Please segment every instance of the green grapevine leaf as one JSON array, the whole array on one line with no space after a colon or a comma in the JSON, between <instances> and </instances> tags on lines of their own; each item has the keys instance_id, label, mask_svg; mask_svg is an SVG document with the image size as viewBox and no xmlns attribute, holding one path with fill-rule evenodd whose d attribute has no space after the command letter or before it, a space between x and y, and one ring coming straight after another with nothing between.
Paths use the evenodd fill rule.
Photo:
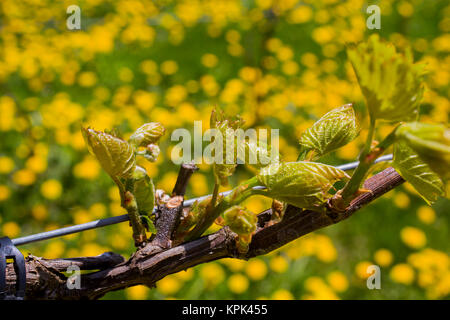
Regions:
<instances>
[{"instance_id":1,"label":"green grapevine leaf","mask_svg":"<svg viewBox=\"0 0 450 320\"><path fill-rule=\"evenodd\" d=\"M348 104L341 107L334 109L327 113L303 133L299 142L301 147L300 154L306 155L310 151L315 151L315 157L313 160L317 159L326 154L345 145L355 139L359 131L359 129L352 104Z\"/></svg>"},{"instance_id":2,"label":"green grapevine leaf","mask_svg":"<svg viewBox=\"0 0 450 320\"><path fill-rule=\"evenodd\" d=\"M403 125L397 130L396 135L397 138L403 141L417 153L420 157L430 168L432 170L445 180L450 179L450 129L446 128L444 125L420 123L414 122L416 123L408 123Z\"/></svg>"},{"instance_id":3,"label":"green grapevine leaf","mask_svg":"<svg viewBox=\"0 0 450 320\"><path fill-rule=\"evenodd\" d=\"M222 155L223 159L222 163L215 162L213 165L213 170L216 182L217 183L223 185L228 185L228 177L233 174L237 165L236 155L237 151L236 142L236 136L231 132L239 128L243 125L243 120L237 116L235 120L226 117L222 111L218 112L214 109L213 109L210 120L210 124L211 128L219 130L222 135L223 139L223 151ZM233 151L226 147L227 136L233 140L234 146ZM227 161L228 158L234 161Z\"/></svg>"},{"instance_id":4,"label":"green grapevine leaf","mask_svg":"<svg viewBox=\"0 0 450 320\"><path fill-rule=\"evenodd\" d=\"M421 64L414 64L412 54L409 49L403 54L397 53L394 46L384 42L375 34L369 38L368 42L362 43L347 50L348 57L353 66L362 91L366 99L370 115L372 119L382 119L390 121L404 121L414 119L418 113L418 106L422 97L423 89L422 81L424 73L424 66Z\"/></svg>"},{"instance_id":5,"label":"green grapevine leaf","mask_svg":"<svg viewBox=\"0 0 450 320\"><path fill-rule=\"evenodd\" d=\"M115 180L118 178L131 178L136 164L134 151L131 145L127 142L110 134L88 128L82 128L82 132L89 150L97 159L100 163L103 169Z\"/></svg>"},{"instance_id":6,"label":"green grapevine leaf","mask_svg":"<svg viewBox=\"0 0 450 320\"><path fill-rule=\"evenodd\" d=\"M153 222L149 217L145 215L141 215L140 218L144 220L145 220L149 232L155 234L157 233L157 230Z\"/></svg>"},{"instance_id":7,"label":"green grapevine leaf","mask_svg":"<svg viewBox=\"0 0 450 320\"><path fill-rule=\"evenodd\" d=\"M430 167L422 160L416 152L403 141L399 141L394 144L394 157L393 166L405 180L412 184L413 186L429 205L430 204L437 200L438 196L444 195L444 185L442 181L436 173L432 171Z\"/></svg>"},{"instance_id":8,"label":"green grapevine leaf","mask_svg":"<svg viewBox=\"0 0 450 320\"><path fill-rule=\"evenodd\" d=\"M132 135L129 140L130 143L138 147L144 147L150 144L155 144L165 133L165 128L160 123L156 122L150 122L152 123L147 123L138 128Z\"/></svg>"},{"instance_id":9,"label":"green grapevine leaf","mask_svg":"<svg viewBox=\"0 0 450 320\"><path fill-rule=\"evenodd\" d=\"M133 174L134 182L134 193L140 214L151 215L153 211L155 203L155 188L152 180L147 174L146 170L140 166L136 166L135 170Z\"/></svg>"},{"instance_id":10,"label":"green grapevine leaf","mask_svg":"<svg viewBox=\"0 0 450 320\"><path fill-rule=\"evenodd\" d=\"M328 192L335 182L341 180L350 178L345 172L332 166L313 162L305 162L285 163L273 164L261 169L257 177L260 183L267 187L266 195L268 196L295 206L301 208L316 209L326 201L331 196Z\"/></svg>"}]
</instances>

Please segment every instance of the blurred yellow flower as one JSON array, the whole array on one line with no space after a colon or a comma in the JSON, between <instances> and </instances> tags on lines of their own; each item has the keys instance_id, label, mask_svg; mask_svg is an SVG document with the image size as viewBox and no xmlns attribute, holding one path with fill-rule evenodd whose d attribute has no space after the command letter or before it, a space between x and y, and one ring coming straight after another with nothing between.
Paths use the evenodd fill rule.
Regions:
<instances>
[{"instance_id":1,"label":"blurred yellow flower","mask_svg":"<svg viewBox=\"0 0 450 320\"><path fill-rule=\"evenodd\" d=\"M165 191L170 193L175 185L177 177L178 176L176 172L171 171L166 173L161 180L157 181L157 188Z\"/></svg>"},{"instance_id":2,"label":"blurred yellow flower","mask_svg":"<svg viewBox=\"0 0 450 320\"><path fill-rule=\"evenodd\" d=\"M409 207L410 203L410 199L406 193L399 191L398 193L397 191L394 197L394 203L398 208L405 209Z\"/></svg>"},{"instance_id":3,"label":"blurred yellow flower","mask_svg":"<svg viewBox=\"0 0 450 320\"><path fill-rule=\"evenodd\" d=\"M98 176L100 172L100 166L97 160L91 156L87 156L83 161L76 164L73 169L73 174L78 178L80 178L89 180L93 180L98 177Z\"/></svg>"},{"instance_id":4,"label":"blurred yellow flower","mask_svg":"<svg viewBox=\"0 0 450 320\"><path fill-rule=\"evenodd\" d=\"M171 75L176 73L178 69L178 65L175 61L171 60L167 60L162 63L160 67L162 73L167 75Z\"/></svg>"},{"instance_id":5,"label":"blurred yellow flower","mask_svg":"<svg viewBox=\"0 0 450 320\"><path fill-rule=\"evenodd\" d=\"M0 115L1 113L0 122L0 131L8 131L12 129L14 125L14 120L16 109L15 101L12 98L8 96L1 96L0 99Z\"/></svg>"},{"instance_id":6,"label":"blurred yellow flower","mask_svg":"<svg viewBox=\"0 0 450 320\"><path fill-rule=\"evenodd\" d=\"M210 263L203 265L200 271L200 275L205 282L206 283L206 287L211 288L213 288L223 281L225 277L225 273L222 267L217 263Z\"/></svg>"},{"instance_id":7,"label":"blurred yellow flower","mask_svg":"<svg viewBox=\"0 0 450 320\"><path fill-rule=\"evenodd\" d=\"M288 21L295 24L309 22L307 21L311 20L313 14L312 10L309 6L305 5L300 5L302 6L299 6L295 9L291 11L289 17L288 16Z\"/></svg>"},{"instance_id":8,"label":"blurred yellow flower","mask_svg":"<svg viewBox=\"0 0 450 320\"><path fill-rule=\"evenodd\" d=\"M86 210L80 209L76 211L73 214L74 223L77 224L82 224L90 221L91 219L91 218L89 214Z\"/></svg>"},{"instance_id":9,"label":"blurred yellow flower","mask_svg":"<svg viewBox=\"0 0 450 320\"><path fill-rule=\"evenodd\" d=\"M245 269L247 275L251 280L258 281L263 279L267 274L267 267L263 260L256 258L249 261L248 262Z\"/></svg>"},{"instance_id":10,"label":"blurred yellow flower","mask_svg":"<svg viewBox=\"0 0 450 320\"><path fill-rule=\"evenodd\" d=\"M389 250L385 249L378 249L374 254L374 260L379 266L384 267L391 265L393 261L393 255Z\"/></svg>"},{"instance_id":11,"label":"blurred yellow flower","mask_svg":"<svg viewBox=\"0 0 450 320\"><path fill-rule=\"evenodd\" d=\"M96 219L100 219L105 217L107 212L106 206L102 203L95 203L89 208L89 212L92 217Z\"/></svg>"},{"instance_id":12,"label":"blurred yellow flower","mask_svg":"<svg viewBox=\"0 0 450 320\"><path fill-rule=\"evenodd\" d=\"M404 17L410 17L414 12L414 8L412 4L407 1L402 1L397 5L397 9L398 13Z\"/></svg>"},{"instance_id":13,"label":"blurred yellow flower","mask_svg":"<svg viewBox=\"0 0 450 320\"><path fill-rule=\"evenodd\" d=\"M61 184L59 181L52 179L46 181L41 185L40 190L42 195L46 198L52 200L54 200L60 197L62 193L63 189Z\"/></svg>"},{"instance_id":14,"label":"blurred yellow flower","mask_svg":"<svg viewBox=\"0 0 450 320\"><path fill-rule=\"evenodd\" d=\"M0 156L0 174L7 174L11 172L14 168L14 162L11 158L4 156Z\"/></svg>"},{"instance_id":15,"label":"blurred yellow flower","mask_svg":"<svg viewBox=\"0 0 450 320\"><path fill-rule=\"evenodd\" d=\"M84 72L83 72L79 75L78 80L79 85L83 87L90 87L94 86L97 82L97 77L95 73L88 71Z\"/></svg>"},{"instance_id":16,"label":"blurred yellow flower","mask_svg":"<svg viewBox=\"0 0 450 320\"><path fill-rule=\"evenodd\" d=\"M362 261L358 263L355 268L355 273L357 276L359 278L364 280L368 278L370 275L367 270L369 266L373 265L374 264L368 261Z\"/></svg>"},{"instance_id":17,"label":"blurred yellow flower","mask_svg":"<svg viewBox=\"0 0 450 320\"><path fill-rule=\"evenodd\" d=\"M436 215L434 210L432 207L428 206L420 206L417 211L417 216L421 222L422 222L426 224L430 224L434 223L436 219Z\"/></svg>"},{"instance_id":18,"label":"blurred yellow flower","mask_svg":"<svg viewBox=\"0 0 450 320\"><path fill-rule=\"evenodd\" d=\"M349 285L347 278L342 272L338 271L333 271L327 275L327 280L332 289L336 291L337 292L343 292L347 290Z\"/></svg>"},{"instance_id":19,"label":"blurred yellow flower","mask_svg":"<svg viewBox=\"0 0 450 320\"><path fill-rule=\"evenodd\" d=\"M306 290L310 291L312 294L309 298L309 299L332 300L336 300L339 298L331 289L321 278L316 276L312 276L312 277L307 278L304 285Z\"/></svg>"},{"instance_id":20,"label":"blurred yellow flower","mask_svg":"<svg viewBox=\"0 0 450 320\"><path fill-rule=\"evenodd\" d=\"M156 287L158 291L165 295L171 295L177 292L181 287L181 282L176 279L173 275L170 275L160 280L156 283Z\"/></svg>"},{"instance_id":21,"label":"blurred yellow flower","mask_svg":"<svg viewBox=\"0 0 450 320\"><path fill-rule=\"evenodd\" d=\"M208 185L206 177L203 174L199 173L194 173L191 177L190 182L191 186L196 186L191 189L194 195L196 196L200 196L204 195L208 193Z\"/></svg>"},{"instance_id":22,"label":"blurred yellow flower","mask_svg":"<svg viewBox=\"0 0 450 320\"><path fill-rule=\"evenodd\" d=\"M218 63L218 59L216 55L209 53L207 53L201 57L201 62L204 66L208 68L212 68L216 66Z\"/></svg>"},{"instance_id":23,"label":"blurred yellow flower","mask_svg":"<svg viewBox=\"0 0 450 320\"><path fill-rule=\"evenodd\" d=\"M34 157L30 157L26 162L26 167L36 173L40 173L44 172L47 168L47 161L40 156L32 156Z\"/></svg>"},{"instance_id":24,"label":"blurred yellow flower","mask_svg":"<svg viewBox=\"0 0 450 320\"><path fill-rule=\"evenodd\" d=\"M138 286L133 286L125 289L125 293L128 298L128 299L135 300L145 300L147 297L150 291L149 288L143 285L136 285Z\"/></svg>"},{"instance_id":25,"label":"blurred yellow flower","mask_svg":"<svg viewBox=\"0 0 450 320\"><path fill-rule=\"evenodd\" d=\"M247 278L244 275L240 274L232 274L228 279L227 283L229 290L233 293L237 294L241 294L243 293L247 290L249 286L249 282Z\"/></svg>"},{"instance_id":26,"label":"blurred yellow flower","mask_svg":"<svg viewBox=\"0 0 450 320\"><path fill-rule=\"evenodd\" d=\"M175 273L174 276L182 281L186 281L190 280L194 277L195 273L195 272L193 268L189 268L189 269Z\"/></svg>"},{"instance_id":27,"label":"blurred yellow flower","mask_svg":"<svg viewBox=\"0 0 450 320\"><path fill-rule=\"evenodd\" d=\"M13 182L19 185L26 186L30 185L34 183L36 179L36 176L34 172L28 169L22 169L18 171L16 171L13 175Z\"/></svg>"},{"instance_id":28,"label":"blurred yellow flower","mask_svg":"<svg viewBox=\"0 0 450 320\"><path fill-rule=\"evenodd\" d=\"M294 300L294 296L293 295L290 291L283 289L278 289L272 294L271 299L276 300Z\"/></svg>"},{"instance_id":29,"label":"blurred yellow flower","mask_svg":"<svg viewBox=\"0 0 450 320\"><path fill-rule=\"evenodd\" d=\"M36 220L41 221L45 220L48 216L48 212L47 207L41 204L38 204L32 207L32 215Z\"/></svg>"},{"instance_id":30,"label":"blurred yellow flower","mask_svg":"<svg viewBox=\"0 0 450 320\"><path fill-rule=\"evenodd\" d=\"M96 256L108 251L110 251L110 249L106 248L101 246L96 243L87 243L82 246L81 251L82 256ZM83 235L89 234L87 233L91 231L94 233L91 234L95 234L95 232L94 230L90 230L90 231L85 231ZM62 254L58 255L61 256L61 255Z\"/></svg>"},{"instance_id":31,"label":"blurred yellow flower","mask_svg":"<svg viewBox=\"0 0 450 320\"><path fill-rule=\"evenodd\" d=\"M127 68L128 67L124 67L120 69L119 68L119 73L118 75L119 79L123 82L130 82L133 80L134 76L134 75L131 69Z\"/></svg>"},{"instance_id":32,"label":"blurred yellow flower","mask_svg":"<svg viewBox=\"0 0 450 320\"><path fill-rule=\"evenodd\" d=\"M337 252L330 238L324 235L316 235L315 238L315 245L316 247L315 252L318 259L323 262L328 263L335 261L337 258Z\"/></svg>"},{"instance_id":33,"label":"blurred yellow flower","mask_svg":"<svg viewBox=\"0 0 450 320\"><path fill-rule=\"evenodd\" d=\"M10 196L11 193L9 187L8 187L5 185L0 185L0 202L3 201L7 200Z\"/></svg>"},{"instance_id":34,"label":"blurred yellow flower","mask_svg":"<svg viewBox=\"0 0 450 320\"><path fill-rule=\"evenodd\" d=\"M222 264L226 265L230 271L231 270L233 272L237 272L242 271L245 267L246 263L244 260L233 258L226 258L220 260Z\"/></svg>"},{"instance_id":35,"label":"blurred yellow flower","mask_svg":"<svg viewBox=\"0 0 450 320\"><path fill-rule=\"evenodd\" d=\"M63 241L59 240L52 240L46 247L43 254L46 258L51 259L60 258L64 252L66 248L66 247Z\"/></svg>"},{"instance_id":36,"label":"blurred yellow flower","mask_svg":"<svg viewBox=\"0 0 450 320\"><path fill-rule=\"evenodd\" d=\"M421 230L417 228L408 226L402 229L400 235L403 242L408 246L414 249L419 249L425 246L427 241L425 233Z\"/></svg>"},{"instance_id":37,"label":"blurred yellow flower","mask_svg":"<svg viewBox=\"0 0 450 320\"><path fill-rule=\"evenodd\" d=\"M395 282L407 285L410 285L414 280L415 274L413 268L407 264L403 263L402 264L398 264L392 267L392 268L389 275L391 279Z\"/></svg>"},{"instance_id":38,"label":"blurred yellow flower","mask_svg":"<svg viewBox=\"0 0 450 320\"><path fill-rule=\"evenodd\" d=\"M282 273L286 272L289 266L288 262L287 261L283 256L277 255L270 260L270 269L277 273Z\"/></svg>"},{"instance_id":39,"label":"blurred yellow flower","mask_svg":"<svg viewBox=\"0 0 450 320\"><path fill-rule=\"evenodd\" d=\"M2 227L2 231L3 235L8 237L11 238L18 236L21 230L18 224L14 222L5 222Z\"/></svg>"}]
</instances>

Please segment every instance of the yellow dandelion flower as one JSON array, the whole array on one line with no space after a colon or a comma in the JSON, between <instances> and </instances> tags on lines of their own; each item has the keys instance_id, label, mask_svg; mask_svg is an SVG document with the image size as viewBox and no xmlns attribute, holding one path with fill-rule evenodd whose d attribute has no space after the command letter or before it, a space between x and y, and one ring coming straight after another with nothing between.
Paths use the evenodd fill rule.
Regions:
<instances>
[{"instance_id":1,"label":"yellow dandelion flower","mask_svg":"<svg viewBox=\"0 0 450 320\"><path fill-rule=\"evenodd\" d=\"M327 280L332 289L336 291L337 292L343 292L347 290L349 285L348 279L347 278L342 272L338 271L334 271L330 273L329 273L327 277Z\"/></svg>"},{"instance_id":2,"label":"yellow dandelion flower","mask_svg":"<svg viewBox=\"0 0 450 320\"><path fill-rule=\"evenodd\" d=\"M26 186L30 185L34 183L36 179L36 176L34 172L28 169L22 169L18 171L16 171L13 175L13 182L19 185Z\"/></svg>"},{"instance_id":3,"label":"yellow dandelion flower","mask_svg":"<svg viewBox=\"0 0 450 320\"><path fill-rule=\"evenodd\" d=\"M7 200L10 196L11 193L9 187L8 187L4 185L0 185L0 202L3 201Z\"/></svg>"},{"instance_id":4,"label":"yellow dandelion flower","mask_svg":"<svg viewBox=\"0 0 450 320\"><path fill-rule=\"evenodd\" d=\"M428 206L422 206L418 208L417 212L417 216L419 219L419 220L425 224L432 224L436 220L436 216L435 212L433 208Z\"/></svg>"},{"instance_id":5,"label":"yellow dandelion flower","mask_svg":"<svg viewBox=\"0 0 450 320\"><path fill-rule=\"evenodd\" d=\"M374 260L379 266L384 267L391 265L391 264L393 261L393 255L389 250L385 249L378 249L374 254Z\"/></svg>"},{"instance_id":6,"label":"yellow dandelion flower","mask_svg":"<svg viewBox=\"0 0 450 320\"><path fill-rule=\"evenodd\" d=\"M276 300L294 300L294 296L293 295L290 291L283 289L278 289L272 294L271 299Z\"/></svg>"},{"instance_id":7,"label":"yellow dandelion flower","mask_svg":"<svg viewBox=\"0 0 450 320\"><path fill-rule=\"evenodd\" d=\"M29 169L35 172L36 173L40 173L44 172L47 168L47 162L45 158L43 158L40 156L35 155L27 159L25 166Z\"/></svg>"},{"instance_id":8,"label":"yellow dandelion flower","mask_svg":"<svg viewBox=\"0 0 450 320\"><path fill-rule=\"evenodd\" d=\"M425 233L421 230L417 228L408 226L402 229L400 235L402 240L405 244L411 248L415 249L419 249L425 246L427 241L427 239Z\"/></svg>"},{"instance_id":9,"label":"yellow dandelion flower","mask_svg":"<svg viewBox=\"0 0 450 320\"><path fill-rule=\"evenodd\" d=\"M97 82L97 77L95 73L94 72L87 71L85 72L80 73L78 78L78 82L80 86L85 87L90 87L94 86Z\"/></svg>"},{"instance_id":10,"label":"yellow dandelion flower","mask_svg":"<svg viewBox=\"0 0 450 320\"><path fill-rule=\"evenodd\" d=\"M190 268L190 269L185 270L174 274L174 276L182 281L188 281L192 279L194 277L195 273L194 269Z\"/></svg>"},{"instance_id":11,"label":"yellow dandelion flower","mask_svg":"<svg viewBox=\"0 0 450 320\"><path fill-rule=\"evenodd\" d=\"M60 197L63 189L61 184L59 181L52 179L45 181L41 186L40 190L42 195L46 198L52 200L54 200Z\"/></svg>"},{"instance_id":12,"label":"yellow dandelion flower","mask_svg":"<svg viewBox=\"0 0 450 320\"><path fill-rule=\"evenodd\" d=\"M270 267L274 272L279 273L283 273L287 271L289 265L287 260L282 256L279 255L274 257L270 260Z\"/></svg>"},{"instance_id":13,"label":"yellow dandelion flower","mask_svg":"<svg viewBox=\"0 0 450 320\"><path fill-rule=\"evenodd\" d=\"M234 274L229 277L229 278L227 282L228 287L231 292L237 294L241 294L248 290L249 285L249 281L248 280L244 275L240 274Z\"/></svg>"},{"instance_id":14,"label":"yellow dandelion flower","mask_svg":"<svg viewBox=\"0 0 450 320\"><path fill-rule=\"evenodd\" d=\"M20 228L18 224L14 222L5 222L2 227L2 234L10 238L13 238L19 235L20 233Z\"/></svg>"},{"instance_id":15,"label":"yellow dandelion flower","mask_svg":"<svg viewBox=\"0 0 450 320\"><path fill-rule=\"evenodd\" d=\"M359 278L364 280L368 278L370 275L368 272L369 265L370 266L374 264L368 261L362 261L358 263L355 268L355 273L357 276Z\"/></svg>"},{"instance_id":16,"label":"yellow dandelion flower","mask_svg":"<svg viewBox=\"0 0 450 320\"><path fill-rule=\"evenodd\" d=\"M257 258L250 260L247 264L245 270L247 275L251 280L258 281L263 279L267 274L267 267L263 260Z\"/></svg>"},{"instance_id":17,"label":"yellow dandelion flower","mask_svg":"<svg viewBox=\"0 0 450 320\"><path fill-rule=\"evenodd\" d=\"M403 263L402 264L398 264L393 267L390 272L390 278L395 282L407 285L410 285L414 280L415 274L413 268L407 264Z\"/></svg>"},{"instance_id":18,"label":"yellow dandelion flower","mask_svg":"<svg viewBox=\"0 0 450 320\"><path fill-rule=\"evenodd\" d=\"M409 207L410 203L410 199L406 193L402 192L397 192L394 197L394 203L398 208L405 209Z\"/></svg>"},{"instance_id":19,"label":"yellow dandelion flower","mask_svg":"<svg viewBox=\"0 0 450 320\"><path fill-rule=\"evenodd\" d=\"M408 17L412 16L414 12L414 8L412 4L406 1L402 1L397 5L397 9L398 13L404 17Z\"/></svg>"},{"instance_id":20,"label":"yellow dandelion flower","mask_svg":"<svg viewBox=\"0 0 450 320\"><path fill-rule=\"evenodd\" d=\"M216 66L218 63L218 59L216 55L209 53L207 53L201 57L201 62L204 66L208 68L212 68Z\"/></svg>"},{"instance_id":21,"label":"yellow dandelion flower","mask_svg":"<svg viewBox=\"0 0 450 320\"><path fill-rule=\"evenodd\" d=\"M45 220L48 216L48 212L47 207L41 204L38 204L32 207L32 215L36 220L41 221Z\"/></svg>"},{"instance_id":22,"label":"yellow dandelion flower","mask_svg":"<svg viewBox=\"0 0 450 320\"><path fill-rule=\"evenodd\" d=\"M100 172L100 166L97 160L90 156L88 156L81 162L74 166L73 173L76 176L74 177L90 180L97 178Z\"/></svg>"},{"instance_id":23,"label":"yellow dandelion flower","mask_svg":"<svg viewBox=\"0 0 450 320\"><path fill-rule=\"evenodd\" d=\"M125 288L125 293L128 299L135 300L145 300L147 297L150 290L149 289L149 288L143 285L138 285L136 286L130 287L126 289Z\"/></svg>"},{"instance_id":24,"label":"yellow dandelion flower","mask_svg":"<svg viewBox=\"0 0 450 320\"><path fill-rule=\"evenodd\" d=\"M54 240L47 245L44 251L43 256L50 258L48 259L53 259L60 258L63 254L66 248L65 243L60 240Z\"/></svg>"},{"instance_id":25,"label":"yellow dandelion flower","mask_svg":"<svg viewBox=\"0 0 450 320\"><path fill-rule=\"evenodd\" d=\"M0 159L0 174L7 174L11 172L14 168L14 161L10 158L5 156L1 156Z\"/></svg>"},{"instance_id":26,"label":"yellow dandelion flower","mask_svg":"<svg viewBox=\"0 0 450 320\"><path fill-rule=\"evenodd\" d=\"M244 260L232 258L221 259L221 263L226 265L230 271L231 270L233 272L237 272L242 271L245 267L246 263Z\"/></svg>"},{"instance_id":27,"label":"yellow dandelion flower","mask_svg":"<svg viewBox=\"0 0 450 320\"><path fill-rule=\"evenodd\" d=\"M181 287L181 282L174 277L173 275L169 275L162 279L156 283L156 287L158 291L165 295L171 295L176 293Z\"/></svg>"},{"instance_id":28,"label":"yellow dandelion flower","mask_svg":"<svg viewBox=\"0 0 450 320\"><path fill-rule=\"evenodd\" d=\"M124 82L130 82L133 80L134 76L133 71L130 69L126 67L120 68L118 76L121 81Z\"/></svg>"},{"instance_id":29,"label":"yellow dandelion flower","mask_svg":"<svg viewBox=\"0 0 450 320\"><path fill-rule=\"evenodd\" d=\"M95 203L89 208L89 212L91 216L97 219L98 219L102 218L106 216L107 210L106 206L102 203Z\"/></svg>"},{"instance_id":30,"label":"yellow dandelion flower","mask_svg":"<svg viewBox=\"0 0 450 320\"><path fill-rule=\"evenodd\" d=\"M162 73L167 75L171 75L175 74L178 70L178 65L175 61L171 60L167 60L162 63L160 67Z\"/></svg>"},{"instance_id":31,"label":"yellow dandelion flower","mask_svg":"<svg viewBox=\"0 0 450 320\"><path fill-rule=\"evenodd\" d=\"M298 24L307 22L311 20L313 13L312 9L308 6L306 5L302 5L291 11L289 16L288 19L289 22L294 24Z\"/></svg>"},{"instance_id":32,"label":"yellow dandelion flower","mask_svg":"<svg viewBox=\"0 0 450 320\"><path fill-rule=\"evenodd\" d=\"M222 267L217 263L210 263L203 265L200 271L200 275L205 282L207 287L214 287L223 281L225 277L225 273Z\"/></svg>"}]
</instances>

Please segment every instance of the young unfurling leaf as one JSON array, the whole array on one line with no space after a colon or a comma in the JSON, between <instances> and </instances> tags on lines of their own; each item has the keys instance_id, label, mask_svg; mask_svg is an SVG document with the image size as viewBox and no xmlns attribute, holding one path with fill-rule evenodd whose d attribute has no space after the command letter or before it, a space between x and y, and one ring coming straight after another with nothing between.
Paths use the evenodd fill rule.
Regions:
<instances>
[{"instance_id":1,"label":"young unfurling leaf","mask_svg":"<svg viewBox=\"0 0 450 320\"><path fill-rule=\"evenodd\" d=\"M332 166L313 162L297 162L293 163L285 163L273 164L261 169L257 177L260 183L267 187L266 196L282 201L300 208L312 209L316 209L326 201L331 195L327 193L336 181L350 178L345 172Z\"/></svg>"},{"instance_id":2,"label":"young unfurling leaf","mask_svg":"<svg viewBox=\"0 0 450 320\"><path fill-rule=\"evenodd\" d=\"M82 132L89 150L97 159L100 163L103 169L115 180L119 178L131 178L136 164L134 151L131 145L127 142L110 134L88 128L82 128Z\"/></svg>"},{"instance_id":3,"label":"young unfurling leaf","mask_svg":"<svg viewBox=\"0 0 450 320\"><path fill-rule=\"evenodd\" d=\"M434 124L419 123L408 123L403 125L397 130L396 135L397 139L405 142L430 168L432 170L445 180L450 179L450 129L445 127L444 125Z\"/></svg>"},{"instance_id":4,"label":"young unfurling leaf","mask_svg":"<svg viewBox=\"0 0 450 320\"><path fill-rule=\"evenodd\" d=\"M165 128L160 123L156 122L150 122L152 123L147 123L138 128L132 135L129 140L130 143L138 147L146 147L147 145L154 144L165 134Z\"/></svg>"},{"instance_id":5,"label":"young unfurling leaf","mask_svg":"<svg viewBox=\"0 0 450 320\"><path fill-rule=\"evenodd\" d=\"M348 104L341 107L334 109L327 113L303 133L299 141L301 148L299 153L305 157L308 152L313 151L314 155L313 161L328 153L345 145L355 139L359 131L359 129L352 104Z\"/></svg>"},{"instance_id":6,"label":"young unfurling leaf","mask_svg":"<svg viewBox=\"0 0 450 320\"><path fill-rule=\"evenodd\" d=\"M444 194L444 184L437 174L431 170L431 169L412 148L408 146L406 142L400 140L394 144L394 157L393 166L405 180L412 184L413 186L424 199L429 204L433 203L440 196Z\"/></svg>"},{"instance_id":7,"label":"young unfurling leaf","mask_svg":"<svg viewBox=\"0 0 450 320\"><path fill-rule=\"evenodd\" d=\"M382 119L390 121L404 121L413 119L417 116L418 110L418 105L421 99L423 90L422 81L424 73L424 66L420 64L414 64L411 51L407 50L404 55L397 53L395 47L380 40L378 35L372 35L369 40L347 50L348 57L354 68L360 87L366 99L370 115L372 119Z\"/></svg>"},{"instance_id":8,"label":"young unfurling leaf","mask_svg":"<svg viewBox=\"0 0 450 320\"><path fill-rule=\"evenodd\" d=\"M231 230L239 235L247 235L252 233L256 230L257 218L255 214L243 207L239 206L234 206L224 211L224 219L226 223L230 228Z\"/></svg>"},{"instance_id":9,"label":"young unfurling leaf","mask_svg":"<svg viewBox=\"0 0 450 320\"><path fill-rule=\"evenodd\" d=\"M213 167L216 183L222 185L228 185L228 177L233 174L237 165L236 154L236 136L234 135L234 131L242 126L243 120L238 117L235 119L226 118L223 112L218 112L214 109L211 114L210 123L211 128L219 130L223 138L223 144L222 142L223 150L221 163L214 162ZM229 140L233 146L233 149L226 147Z\"/></svg>"},{"instance_id":10,"label":"young unfurling leaf","mask_svg":"<svg viewBox=\"0 0 450 320\"><path fill-rule=\"evenodd\" d=\"M155 188L152 180L147 174L146 170L140 166L136 166L135 170L133 174L134 184L134 193L140 214L150 216L153 211L155 203Z\"/></svg>"}]
</instances>

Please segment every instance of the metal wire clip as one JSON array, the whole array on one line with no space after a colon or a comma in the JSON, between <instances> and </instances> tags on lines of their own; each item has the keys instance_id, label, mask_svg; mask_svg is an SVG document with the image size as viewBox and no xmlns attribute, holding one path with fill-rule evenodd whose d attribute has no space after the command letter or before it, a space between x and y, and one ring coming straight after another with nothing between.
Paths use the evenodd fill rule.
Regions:
<instances>
[{"instance_id":1,"label":"metal wire clip","mask_svg":"<svg viewBox=\"0 0 450 320\"><path fill-rule=\"evenodd\" d=\"M25 261L24 257L20 251L15 247L10 238L4 237L0 239L0 300L23 300L25 296L26 284L26 270ZM15 294L8 294L6 290L6 273L7 259L13 259L13 263L16 275L16 287Z\"/></svg>"}]
</instances>

